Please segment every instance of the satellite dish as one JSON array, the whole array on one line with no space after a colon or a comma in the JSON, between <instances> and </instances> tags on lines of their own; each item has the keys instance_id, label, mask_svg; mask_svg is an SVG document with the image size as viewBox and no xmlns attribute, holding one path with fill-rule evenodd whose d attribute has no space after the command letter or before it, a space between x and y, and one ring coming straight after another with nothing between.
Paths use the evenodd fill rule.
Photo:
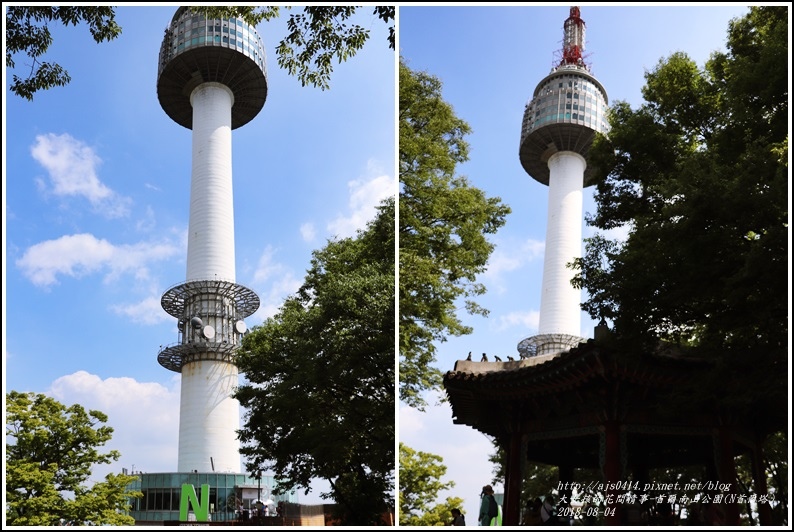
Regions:
<instances>
[{"instance_id":1,"label":"satellite dish","mask_svg":"<svg viewBox=\"0 0 794 532\"><path fill-rule=\"evenodd\" d=\"M203 335L208 339L210 339L214 338L215 334L215 328L210 325L208 325L203 328Z\"/></svg>"},{"instance_id":2,"label":"satellite dish","mask_svg":"<svg viewBox=\"0 0 794 532\"><path fill-rule=\"evenodd\" d=\"M192 320L190 321L191 325L194 329L200 329L203 327L203 323L201 319L197 316L190 319Z\"/></svg>"},{"instance_id":3,"label":"satellite dish","mask_svg":"<svg viewBox=\"0 0 794 532\"><path fill-rule=\"evenodd\" d=\"M247 327L244 321L240 320L238 320L235 324L235 329L238 333L242 334L246 332L247 328Z\"/></svg>"}]
</instances>

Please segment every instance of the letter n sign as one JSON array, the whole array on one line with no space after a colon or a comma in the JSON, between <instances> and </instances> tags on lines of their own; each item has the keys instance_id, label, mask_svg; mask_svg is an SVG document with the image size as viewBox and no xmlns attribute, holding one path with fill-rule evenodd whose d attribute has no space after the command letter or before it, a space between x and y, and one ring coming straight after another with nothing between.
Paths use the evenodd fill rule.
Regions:
<instances>
[{"instance_id":1,"label":"letter n sign","mask_svg":"<svg viewBox=\"0 0 794 532\"><path fill-rule=\"evenodd\" d=\"M198 499L196 495L194 486L191 484L183 484L181 492L180 511L180 521L186 522L188 519L188 513L189 505L192 507L196 517L196 521L201 522L208 522L210 488L208 484L201 484L201 504L199 504Z\"/></svg>"}]
</instances>

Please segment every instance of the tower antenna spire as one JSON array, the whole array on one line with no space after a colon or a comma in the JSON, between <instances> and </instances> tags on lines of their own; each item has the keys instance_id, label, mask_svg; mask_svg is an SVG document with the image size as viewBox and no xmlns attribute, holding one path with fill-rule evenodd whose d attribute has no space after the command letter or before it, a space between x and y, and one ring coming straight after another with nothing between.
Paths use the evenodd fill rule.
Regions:
<instances>
[{"instance_id":1,"label":"tower antenna spire","mask_svg":"<svg viewBox=\"0 0 794 532\"><path fill-rule=\"evenodd\" d=\"M586 26L584 20L581 18L579 6L571 6L569 16L564 23L564 30L562 58L558 66L564 66L566 65L588 67L584 62L585 36Z\"/></svg>"}]
</instances>

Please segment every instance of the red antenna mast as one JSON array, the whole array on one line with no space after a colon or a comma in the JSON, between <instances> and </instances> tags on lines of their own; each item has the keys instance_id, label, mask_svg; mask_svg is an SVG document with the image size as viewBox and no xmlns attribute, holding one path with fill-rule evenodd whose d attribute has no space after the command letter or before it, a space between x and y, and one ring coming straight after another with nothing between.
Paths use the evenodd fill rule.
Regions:
<instances>
[{"instance_id":1,"label":"red antenna mast","mask_svg":"<svg viewBox=\"0 0 794 532\"><path fill-rule=\"evenodd\" d=\"M570 65L586 67L583 57L585 45L585 23L580 16L580 11L578 6L572 6L570 9L570 16L564 21L564 34L562 56L562 60L558 66Z\"/></svg>"}]
</instances>

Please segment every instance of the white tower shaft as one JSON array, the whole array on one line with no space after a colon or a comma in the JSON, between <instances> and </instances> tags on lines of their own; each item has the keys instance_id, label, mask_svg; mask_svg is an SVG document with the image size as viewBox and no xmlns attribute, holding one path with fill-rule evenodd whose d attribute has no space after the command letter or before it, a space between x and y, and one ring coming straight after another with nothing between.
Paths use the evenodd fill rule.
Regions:
<instances>
[{"instance_id":1,"label":"white tower shaft","mask_svg":"<svg viewBox=\"0 0 794 532\"><path fill-rule=\"evenodd\" d=\"M574 336L580 336L580 310L581 291L571 286L571 280L575 271L565 266L581 254L582 194L586 160L579 154L569 151L560 151L549 157L548 166L550 171L547 226L539 324L539 334L566 334Z\"/></svg>"},{"instance_id":2,"label":"white tower shaft","mask_svg":"<svg viewBox=\"0 0 794 532\"><path fill-rule=\"evenodd\" d=\"M212 82L199 85L190 96L193 109L192 166L187 268L187 280L235 280L235 263L231 150L231 110L234 98L232 92L224 85ZM236 432L239 428L239 402L230 396L238 382L238 369L233 363L217 360L194 360L185 364L181 371L181 394L178 471L197 471L240 472L240 455Z\"/></svg>"},{"instance_id":3,"label":"white tower shaft","mask_svg":"<svg viewBox=\"0 0 794 532\"><path fill-rule=\"evenodd\" d=\"M193 107L192 165L187 265L187 280L235 280L234 220L233 215L231 110L234 98L232 93L226 86L219 83L210 82L198 86L191 95L191 103Z\"/></svg>"},{"instance_id":4,"label":"white tower shaft","mask_svg":"<svg viewBox=\"0 0 794 532\"><path fill-rule=\"evenodd\" d=\"M208 360L199 360L184 364L181 374L181 387L178 468L178 472L187 472L195 470L206 473L210 471L240 473L239 442L235 431L239 429L239 402L229 397L239 383L237 366L227 362Z\"/></svg>"}]
</instances>

